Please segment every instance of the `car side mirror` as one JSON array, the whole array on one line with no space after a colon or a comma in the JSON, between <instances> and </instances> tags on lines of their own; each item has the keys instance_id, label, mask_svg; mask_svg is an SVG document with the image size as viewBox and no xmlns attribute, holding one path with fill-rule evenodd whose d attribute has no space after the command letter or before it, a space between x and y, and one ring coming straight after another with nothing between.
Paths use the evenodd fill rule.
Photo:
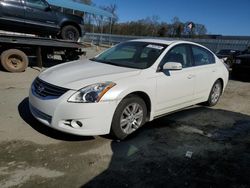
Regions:
<instances>
[{"instance_id":1,"label":"car side mirror","mask_svg":"<svg viewBox=\"0 0 250 188\"><path fill-rule=\"evenodd\" d=\"M168 62L163 65L163 70L182 70L182 64L177 62Z\"/></svg>"}]
</instances>

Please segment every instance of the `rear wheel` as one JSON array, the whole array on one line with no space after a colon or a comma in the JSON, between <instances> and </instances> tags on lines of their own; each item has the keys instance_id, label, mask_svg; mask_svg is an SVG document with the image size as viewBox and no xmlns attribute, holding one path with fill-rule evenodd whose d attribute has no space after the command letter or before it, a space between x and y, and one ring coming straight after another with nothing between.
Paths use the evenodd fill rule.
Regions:
<instances>
[{"instance_id":1,"label":"rear wheel","mask_svg":"<svg viewBox=\"0 0 250 188\"><path fill-rule=\"evenodd\" d=\"M61 35L62 39L74 41L77 41L78 40L80 36L80 32L79 31L75 26L71 25L66 25L68 26L64 26L61 31Z\"/></svg>"},{"instance_id":2,"label":"rear wheel","mask_svg":"<svg viewBox=\"0 0 250 188\"><path fill-rule=\"evenodd\" d=\"M217 80L214 84L210 92L209 98L207 102L206 103L207 106L212 106L216 105L219 100L220 97L222 92L222 84L220 80Z\"/></svg>"},{"instance_id":3,"label":"rear wheel","mask_svg":"<svg viewBox=\"0 0 250 188\"><path fill-rule=\"evenodd\" d=\"M116 110L112 121L111 130L111 134L116 138L121 140L126 138L126 137L134 132L144 124L146 119L147 111L145 102L140 98L136 96L131 96L122 100L118 106Z\"/></svg>"},{"instance_id":4,"label":"rear wheel","mask_svg":"<svg viewBox=\"0 0 250 188\"><path fill-rule=\"evenodd\" d=\"M1 63L4 69L10 72L24 72L27 67L29 63L29 61L27 55L23 52L17 49L11 49L4 51L1 55Z\"/></svg>"}]
</instances>

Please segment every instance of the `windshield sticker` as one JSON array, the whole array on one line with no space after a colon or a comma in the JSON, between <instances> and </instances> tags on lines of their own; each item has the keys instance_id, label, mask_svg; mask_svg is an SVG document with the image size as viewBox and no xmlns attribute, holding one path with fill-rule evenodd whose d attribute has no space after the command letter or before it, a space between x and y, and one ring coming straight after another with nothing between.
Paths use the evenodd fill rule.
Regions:
<instances>
[{"instance_id":1,"label":"windshield sticker","mask_svg":"<svg viewBox=\"0 0 250 188\"><path fill-rule=\"evenodd\" d=\"M161 50L165 47L157 45L150 44L145 47L156 49Z\"/></svg>"}]
</instances>

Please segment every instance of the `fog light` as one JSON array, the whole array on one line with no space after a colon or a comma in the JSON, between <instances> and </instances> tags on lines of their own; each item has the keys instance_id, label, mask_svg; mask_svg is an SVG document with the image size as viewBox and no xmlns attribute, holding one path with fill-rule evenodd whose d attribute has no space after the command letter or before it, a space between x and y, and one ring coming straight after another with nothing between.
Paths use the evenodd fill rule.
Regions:
<instances>
[{"instance_id":1,"label":"fog light","mask_svg":"<svg viewBox=\"0 0 250 188\"><path fill-rule=\"evenodd\" d=\"M71 121L71 126L74 128L79 128L83 126L82 122L74 120Z\"/></svg>"}]
</instances>

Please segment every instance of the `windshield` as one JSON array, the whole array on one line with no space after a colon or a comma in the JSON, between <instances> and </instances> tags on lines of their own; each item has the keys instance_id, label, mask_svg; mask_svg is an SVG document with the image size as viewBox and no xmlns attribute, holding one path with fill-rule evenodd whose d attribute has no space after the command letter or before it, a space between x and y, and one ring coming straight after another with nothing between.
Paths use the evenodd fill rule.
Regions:
<instances>
[{"instance_id":1,"label":"windshield","mask_svg":"<svg viewBox=\"0 0 250 188\"><path fill-rule=\"evenodd\" d=\"M168 45L143 42L126 42L118 45L112 48L101 54L95 58L91 59L93 61L110 64L118 66L141 69L145 69L153 65L154 63L164 50L167 46Z\"/></svg>"}]
</instances>

